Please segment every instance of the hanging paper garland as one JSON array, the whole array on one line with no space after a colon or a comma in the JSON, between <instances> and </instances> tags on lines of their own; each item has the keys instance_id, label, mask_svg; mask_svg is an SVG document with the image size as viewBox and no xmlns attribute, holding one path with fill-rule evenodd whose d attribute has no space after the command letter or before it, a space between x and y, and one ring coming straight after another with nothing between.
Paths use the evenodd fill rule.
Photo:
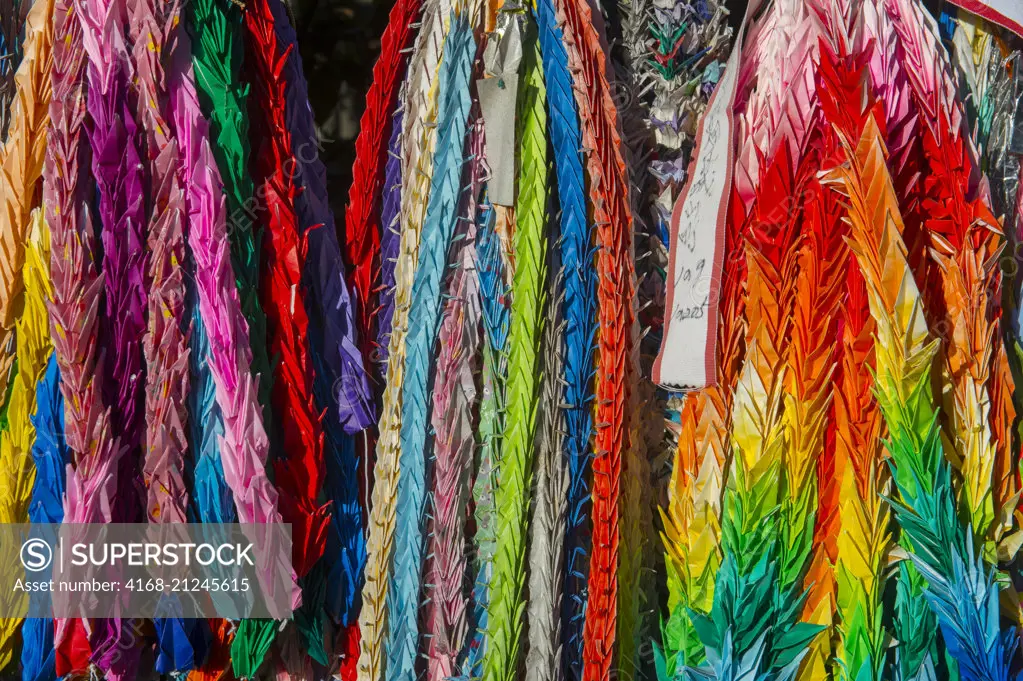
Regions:
<instances>
[{"instance_id":1,"label":"hanging paper garland","mask_svg":"<svg viewBox=\"0 0 1023 681\"><path fill-rule=\"evenodd\" d=\"M279 679L509 679L884 678L1016 679L1018 614L1020 337L1019 233L1023 39L981 15L948 6L935 18L919 0L765 0L746 11L732 58L727 13L715 3L629 0L616 9L583 0L400 0L392 6L361 123L347 211L335 222L328 185L295 26L281 0L191 0L181 7L99 0L0 0L0 447L5 472L0 507L4 522L290 523L293 550L271 545L257 577L297 608L291 619L113 619L5 619L0 631L0 674L35 681L90 674L118 680L172 672L197 681L274 675ZM705 313L708 386L681 395L657 391L647 374L664 325ZM686 248L710 238L721 262L686 271ZM719 215L715 225L692 224L691 214Z\"/></svg>"}]
</instances>

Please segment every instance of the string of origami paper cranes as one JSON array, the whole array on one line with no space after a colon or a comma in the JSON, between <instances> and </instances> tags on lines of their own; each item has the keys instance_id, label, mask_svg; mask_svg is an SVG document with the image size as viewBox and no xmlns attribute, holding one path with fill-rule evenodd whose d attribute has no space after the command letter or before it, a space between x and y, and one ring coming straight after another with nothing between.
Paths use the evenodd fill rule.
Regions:
<instances>
[{"instance_id":1,"label":"string of origami paper cranes","mask_svg":"<svg viewBox=\"0 0 1023 681\"><path fill-rule=\"evenodd\" d=\"M365 99L346 211L335 220L328 181L291 10L279 0L0 0L0 523L287 523L292 539L284 599L295 607L291 619L0 618L0 678L39 681L79 678L316 681L518 681L835 681L1023 679L1023 467L1023 40L1017 24L982 1L934 8L918 0L537 0L394 0ZM681 355L699 364L707 385L657 386L653 377ZM684 301L681 262L704 246L702 300ZM667 329L686 320L703 325L680 343Z\"/></svg>"}]
</instances>

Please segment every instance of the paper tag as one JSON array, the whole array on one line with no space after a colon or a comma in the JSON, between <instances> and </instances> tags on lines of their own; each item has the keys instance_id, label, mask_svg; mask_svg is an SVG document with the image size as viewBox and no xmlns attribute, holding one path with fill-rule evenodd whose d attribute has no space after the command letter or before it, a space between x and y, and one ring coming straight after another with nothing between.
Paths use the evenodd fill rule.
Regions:
<instances>
[{"instance_id":1,"label":"paper tag","mask_svg":"<svg viewBox=\"0 0 1023 681\"><path fill-rule=\"evenodd\" d=\"M950 0L951 3L1002 27L1023 38L1023 1L1019 0Z\"/></svg>"},{"instance_id":2,"label":"paper tag","mask_svg":"<svg viewBox=\"0 0 1023 681\"><path fill-rule=\"evenodd\" d=\"M494 205L513 207L515 199L516 160L515 143L517 98L519 74L523 53L524 14L518 0L506 0L498 16L496 30L488 35L483 57L486 76L476 82L485 132L485 148L491 175L488 181L488 197Z\"/></svg>"},{"instance_id":3,"label":"paper tag","mask_svg":"<svg viewBox=\"0 0 1023 681\"><path fill-rule=\"evenodd\" d=\"M733 107L745 30L748 20L763 3L753 0L747 4L747 10L725 69L698 129L696 145L686 184L675 204L672 216L665 319L661 347L653 368L653 382L670 389L697 389L712 385L716 379L716 352L720 282L728 202L731 190L734 155Z\"/></svg>"},{"instance_id":4,"label":"paper tag","mask_svg":"<svg viewBox=\"0 0 1023 681\"><path fill-rule=\"evenodd\" d=\"M510 206L514 205L516 172L515 159L515 118L518 84L518 73L512 72L502 77L494 77L478 80L476 84L485 128L485 147L491 174L488 184L488 197L495 205Z\"/></svg>"}]
</instances>

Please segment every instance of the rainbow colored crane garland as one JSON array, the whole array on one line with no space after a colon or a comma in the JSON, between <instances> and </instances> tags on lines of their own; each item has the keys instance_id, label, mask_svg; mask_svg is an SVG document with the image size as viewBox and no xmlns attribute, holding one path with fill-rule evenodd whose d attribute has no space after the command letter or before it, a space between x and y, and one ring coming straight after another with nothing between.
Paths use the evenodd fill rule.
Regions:
<instances>
[{"instance_id":1,"label":"rainbow colored crane garland","mask_svg":"<svg viewBox=\"0 0 1023 681\"><path fill-rule=\"evenodd\" d=\"M1020 566L1023 281L1018 254L1023 237L1023 39L960 9L932 17L919 0L771 0L747 25L733 102L734 154L724 230L715 385L682 394L663 394L647 378L663 324L672 209L683 194L700 122L732 47L727 11L714 0L624 0L607 13L588 0L397 0L391 9L362 122L345 220L333 217L295 31L282 1L0 0L0 493L0 522L290 522L294 537L290 621L5 619L0 624L0 677L36 681L92 675L127 680L168 673L198 681L231 678L384 680L592 681L701 678L745 680L1022 679Z\"/></svg>"}]
</instances>

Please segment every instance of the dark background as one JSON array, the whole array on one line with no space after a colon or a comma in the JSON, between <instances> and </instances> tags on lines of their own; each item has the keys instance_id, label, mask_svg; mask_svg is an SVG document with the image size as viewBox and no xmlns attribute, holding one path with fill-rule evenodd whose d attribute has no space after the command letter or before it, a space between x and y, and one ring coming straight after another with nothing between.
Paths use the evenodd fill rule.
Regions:
<instances>
[{"instance_id":1,"label":"dark background","mask_svg":"<svg viewBox=\"0 0 1023 681\"><path fill-rule=\"evenodd\" d=\"M355 139L361 114L365 105L365 95L372 80L372 69L379 53L380 41L392 4L391 0L286 0L294 18L312 103L323 147L322 156L327 168L330 199L338 222L342 224L351 179Z\"/></svg>"}]
</instances>

